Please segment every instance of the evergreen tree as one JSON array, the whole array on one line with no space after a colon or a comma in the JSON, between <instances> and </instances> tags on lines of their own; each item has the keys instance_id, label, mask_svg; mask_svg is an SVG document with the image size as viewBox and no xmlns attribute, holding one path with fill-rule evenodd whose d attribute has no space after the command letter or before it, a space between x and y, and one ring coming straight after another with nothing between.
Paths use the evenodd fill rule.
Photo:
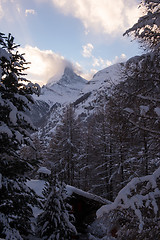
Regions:
<instances>
[{"instance_id":1,"label":"evergreen tree","mask_svg":"<svg viewBox=\"0 0 160 240\"><path fill-rule=\"evenodd\" d=\"M38 223L38 230L40 238L46 240L44 239L51 240L70 240L72 235L76 234L76 230L72 223L71 222L71 217L73 217L69 214L70 206L67 204L66 199L66 188L64 184L60 184L57 179L54 183L53 180L50 185L45 191L46 197L47 195L46 201L44 204L44 212L39 216Z\"/></svg>"},{"instance_id":2,"label":"evergreen tree","mask_svg":"<svg viewBox=\"0 0 160 240\"><path fill-rule=\"evenodd\" d=\"M159 110L160 108L159 101L160 81L159 72L160 74L159 55L158 51L151 54L149 53L128 61L127 64L127 71L125 74L126 80L118 86L119 92L123 97L123 99L121 107L124 115L130 124L130 132L132 132L133 145L135 149L132 148L134 156L141 161L141 166L143 166L141 174L146 175L154 171L159 155L159 145L158 141L159 135Z\"/></svg>"},{"instance_id":3,"label":"evergreen tree","mask_svg":"<svg viewBox=\"0 0 160 240\"><path fill-rule=\"evenodd\" d=\"M146 175L154 170L159 160L159 150L158 152L159 144L159 111L160 107L159 102L160 80L160 56L159 52L160 48L160 32L159 28L160 18L160 5L159 0L143 0L140 6L145 9L145 15L140 18L136 24L125 32L124 35L126 34L133 33L136 38L142 43L145 49L153 51L138 57L136 57L129 60L126 65L126 72L124 76L127 80L121 84L121 89L120 91L125 93L123 106L129 121L132 125L132 131L134 128L134 132L137 138L136 139L139 144L139 149L136 153L142 153L141 155L137 156L142 162L144 170L142 174Z\"/></svg>"},{"instance_id":4,"label":"evergreen tree","mask_svg":"<svg viewBox=\"0 0 160 240\"><path fill-rule=\"evenodd\" d=\"M147 48L154 50L160 49L160 28L159 30L160 22L160 5L159 0L142 0L140 6L144 12L144 14L143 16L139 18L138 22L136 23L129 29L123 34L126 35L131 34L133 33L135 37L142 45L145 49Z\"/></svg>"},{"instance_id":5,"label":"evergreen tree","mask_svg":"<svg viewBox=\"0 0 160 240\"><path fill-rule=\"evenodd\" d=\"M32 211L31 206L36 202L34 193L26 186L25 182L24 173L30 168L26 161L20 158L18 154L18 151L23 143L27 144L31 144L31 139L28 131L35 129L30 120L25 114L25 110L29 108L29 104L34 102L30 94L39 92L39 86L32 83L24 78L24 71L26 68L26 62L23 55L19 54L17 50L18 45L15 45L14 38L9 34L7 38L1 32L0 37L0 110L0 173L1 177L0 186L0 236L7 240L12 239L24 239L31 231L31 225L30 218L32 215Z\"/></svg>"}]
</instances>

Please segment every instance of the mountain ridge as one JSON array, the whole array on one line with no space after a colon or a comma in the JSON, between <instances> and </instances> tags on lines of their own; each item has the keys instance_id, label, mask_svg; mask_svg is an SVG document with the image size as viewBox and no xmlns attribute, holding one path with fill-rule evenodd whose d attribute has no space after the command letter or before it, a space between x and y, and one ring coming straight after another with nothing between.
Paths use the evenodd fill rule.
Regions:
<instances>
[{"instance_id":1,"label":"mountain ridge","mask_svg":"<svg viewBox=\"0 0 160 240\"><path fill-rule=\"evenodd\" d=\"M60 119L64 109L66 105L72 104L74 106L77 117L83 115L83 119L84 118L90 115L95 110L99 100L98 99L100 95L108 94L109 95L113 86L121 81L122 81L121 73L123 68L125 67L125 64L119 63L103 69L95 74L91 81L88 81L74 73L73 70L67 67L59 81L50 85L46 85L42 87L42 94L38 97L34 95L35 103L33 108L33 112L37 111L35 115L31 116L32 120L35 124L41 128L43 125L43 133L45 128L46 136L53 131ZM40 113L41 104L43 109Z\"/></svg>"}]
</instances>

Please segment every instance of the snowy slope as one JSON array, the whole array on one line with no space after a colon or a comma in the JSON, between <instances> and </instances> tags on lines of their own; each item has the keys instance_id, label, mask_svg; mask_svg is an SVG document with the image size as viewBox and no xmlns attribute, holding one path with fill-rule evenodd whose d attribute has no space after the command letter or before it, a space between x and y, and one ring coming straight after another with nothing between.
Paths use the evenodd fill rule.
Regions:
<instances>
[{"instance_id":1,"label":"snowy slope","mask_svg":"<svg viewBox=\"0 0 160 240\"><path fill-rule=\"evenodd\" d=\"M100 96L108 95L109 96L111 94L113 87L122 81L123 81L122 74L123 71L125 67L125 64L121 63L120 63L113 65L102 70L98 72L94 75L92 80L88 82L84 88L81 93L82 96L87 95L87 93L90 93L89 97L84 101L82 103L78 104L77 113L79 115L82 113L91 114L95 109L100 100L99 99Z\"/></svg>"},{"instance_id":2,"label":"snowy slope","mask_svg":"<svg viewBox=\"0 0 160 240\"><path fill-rule=\"evenodd\" d=\"M57 103L64 104L66 104L75 101L78 97L82 89L83 89L87 82L88 81L84 79L73 72L73 70L67 67L66 67L64 71L64 73L61 78L58 82L52 84L52 83L46 85L42 87L41 95L39 97L35 96L35 99L44 101L50 105L50 107L57 102Z\"/></svg>"},{"instance_id":3,"label":"snowy slope","mask_svg":"<svg viewBox=\"0 0 160 240\"><path fill-rule=\"evenodd\" d=\"M83 90L84 92L91 91L101 90L103 87L108 88L109 88L113 85L115 85L119 83L122 79L121 78L122 72L124 68L124 63L118 63L104 69L98 72L94 75L92 80L87 84Z\"/></svg>"},{"instance_id":4,"label":"snowy slope","mask_svg":"<svg viewBox=\"0 0 160 240\"><path fill-rule=\"evenodd\" d=\"M82 78L73 72L73 70L69 68L65 68L64 73L60 80L58 82L51 84L51 83L42 87L41 94L38 98L38 96L34 96L35 100L43 101L47 103L51 106L56 102L62 104L72 103L83 95L89 92L95 92L103 90L112 86L119 83L122 79L121 78L121 74L123 67L124 69L124 64L120 63L119 63L106 68L96 73L91 81L88 81Z\"/></svg>"},{"instance_id":5,"label":"snowy slope","mask_svg":"<svg viewBox=\"0 0 160 240\"><path fill-rule=\"evenodd\" d=\"M33 110L35 114L33 117L34 122L37 123L34 119L39 120L38 126L43 126L43 132L46 136L51 134L54 130L56 126L60 119L63 112L63 108L68 104L72 103L74 105L77 116L83 115L84 118L87 117L95 110L99 103L99 96L109 95L112 90L113 86L119 83L122 79L122 72L126 64L119 63L106 68L96 73L91 81L88 81L82 78L73 72L73 70L67 67L64 71L64 73L59 81L55 83L51 83L42 87L41 95L39 97L35 96L36 103Z\"/></svg>"}]
</instances>

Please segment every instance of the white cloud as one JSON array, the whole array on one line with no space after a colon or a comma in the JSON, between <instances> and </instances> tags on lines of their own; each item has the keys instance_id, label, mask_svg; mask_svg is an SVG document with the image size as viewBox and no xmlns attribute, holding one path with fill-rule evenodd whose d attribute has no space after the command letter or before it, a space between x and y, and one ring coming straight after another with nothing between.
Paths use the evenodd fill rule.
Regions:
<instances>
[{"instance_id":1,"label":"white cloud","mask_svg":"<svg viewBox=\"0 0 160 240\"><path fill-rule=\"evenodd\" d=\"M34 9L26 9L25 12L25 16L29 16L27 15L30 14L35 15L36 13Z\"/></svg>"},{"instance_id":2,"label":"white cloud","mask_svg":"<svg viewBox=\"0 0 160 240\"><path fill-rule=\"evenodd\" d=\"M103 69L117 63L124 62L128 59L127 58L125 54L123 53L118 57L119 56L115 56L115 58L113 60L103 59L100 57L98 57L92 56L92 66L95 67L91 69L91 71L83 75L86 76L86 79L90 80L93 76L98 70Z\"/></svg>"},{"instance_id":3,"label":"white cloud","mask_svg":"<svg viewBox=\"0 0 160 240\"><path fill-rule=\"evenodd\" d=\"M93 57L93 64L91 64L95 67L98 66L96 67L104 66L105 62L100 56L99 58Z\"/></svg>"},{"instance_id":4,"label":"white cloud","mask_svg":"<svg viewBox=\"0 0 160 240\"><path fill-rule=\"evenodd\" d=\"M102 57L96 58L94 56L93 60L93 64L91 64L95 67L97 66L103 68L110 66L117 63L124 62L128 59L127 58L125 54L123 53L118 57L119 56L114 56L116 57L112 60L108 60L107 58L107 60L100 58Z\"/></svg>"},{"instance_id":5,"label":"white cloud","mask_svg":"<svg viewBox=\"0 0 160 240\"><path fill-rule=\"evenodd\" d=\"M35 82L39 83L41 85L46 84L51 77L53 82L59 80L64 71L64 68L67 66L74 68L76 68L71 62L67 60L62 56L50 50L41 50L38 48L27 45L25 48L19 48L19 52L24 53L25 53L25 58L27 62L31 62L30 67L26 72L27 74L27 78L32 81Z\"/></svg>"},{"instance_id":6,"label":"white cloud","mask_svg":"<svg viewBox=\"0 0 160 240\"><path fill-rule=\"evenodd\" d=\"M94 74L97 73L97 69L89 69L91 70L84 73L81 75L83 78L87 80L91 80L92 79Z\"/></svg>"},{"instance_id":7,"label":"white cloud","mask_svg":"<svg viewBox=\"0 0 160 240\"><path fill-rule=\"evenodd\" d=\"M126 29L134 24L137 20L139 16L139 11L137 5L137 0L117 0L113 1L109 0L99 0L101 1L93 0L51 0L55 6L59 9L66 15L71 15L74 17L79 19L83 24L85 28L85 32L88 32L89 29L95 32L108 34L112 35L116 35L120 33L122 34Z\"/></svg>"},{"instance_id":8,"label":"white cloud","mask_svg":"<svg viewBox=\"0 0 160 240\"><path fill-rule=\"evenodd\" d=\"M113 60L104 59L101 57L97 57L92 54L92 52L94 48L94 46L90 43L87 44L83 46L82 45L83 50L82 55L86 58L90 58L90 63L92 66L93 67L98 69L102 69L119 62L123 62L126 61L126 57L127 58L125 54L123 52L120 57L116 56Z\"/></svg>"},{"instance_id":9,"label":"white cloud","mask_svg":"<svg viewBox=\"0 0 160 240\"><path fill-rule=\"evenodd\" d=\"M82 45L83 51L82 53L83 57L88 58L90 58L92 55L92 51L94 48L92 44L90 43L87 44L83 46Z\"/></svg>"},{"instance_id":10,"label":"white cloud","mask_svg":"<svg viewBox=\"0 0 160 240\"><path fill-rule=\"evenodd\" d=\"M121 57L116 56L112 62L112 64L120 63L121 62L125 62L127 60L127 56L123 53L119 56Z\"/></svg>"}]
</instances>

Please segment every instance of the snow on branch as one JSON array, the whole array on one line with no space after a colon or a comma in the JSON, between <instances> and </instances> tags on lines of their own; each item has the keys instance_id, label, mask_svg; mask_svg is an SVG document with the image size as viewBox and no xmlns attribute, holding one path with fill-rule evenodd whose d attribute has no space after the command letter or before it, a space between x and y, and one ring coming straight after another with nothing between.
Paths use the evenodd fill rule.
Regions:
<instances>
[{"instance_id":1,"label":"snow on branch","mask_svg":"<svg viewBox=\"0 0 160 240\"><path fill-rule=\"evenodd\" d=\"M19 233L19 231L14 228L11 228L9 224L8 220L4 214L2 213L0 213L0 222L2 225L2 226L4 225L5 227L1 233L5 235L5 240L12 240L10 239L15 240L22 240L22 238Z\"/></svg>"},{"instance_id":2,"label":"snow on branch","mask_svg":"<svg viewBox=\"0 0 160 240\"><path fill-rule=\"evenodd\" d=\"M7 134L9 138L12 138L13 135L12 132L9 127L5 124L4 123L1 127L0 125L0 133L3 134Z\"/></svg>"},{"instance_id":3,"label":"snow on branch","mask_svg":"<svg viewBox=\"0 0 160 240\"><path fill-rule=\"evenodd\" d=\"M137 177L132 179L119 193L115 200L112 204L105 205L100 208L97 212L97 217L99 218L103 216L104 214L108 214L113 211L115 210L119 210L123 212L123 211L131 209L139 221L139 232L142 232L144 224L145 213L144 209L152 209L154 217L158 216L159 209L158 200L160 197L160 168L158 168L152 175L148 175L143 177Z\"/></svg>"},{"instance_id":4,"label":"snow on branch","mask_svg":"<svg viewBox=\"0 0 160 240\"><path fill-rule=\"evenodd\" d=\"M129 119L129 122L138 129L148 132L155 135L160 135L160 132L155 130L153 130L149 128L141 126L135 122Z\"/></svg>"}]
</instances>

